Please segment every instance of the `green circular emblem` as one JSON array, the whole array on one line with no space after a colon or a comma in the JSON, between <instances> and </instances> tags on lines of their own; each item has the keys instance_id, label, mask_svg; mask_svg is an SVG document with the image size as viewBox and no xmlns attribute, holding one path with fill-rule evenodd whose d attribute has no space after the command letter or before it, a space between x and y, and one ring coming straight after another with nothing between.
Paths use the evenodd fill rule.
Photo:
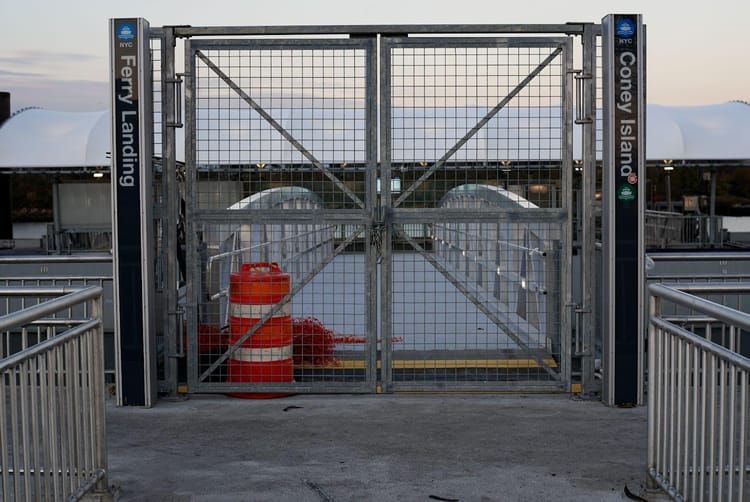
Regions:
<instances>
[{"instance_id":1,"label":"green circular emblem","mask_svg":"<svg viewBox=\"0 0 750 502\"><path fill-rule=\"evenodd\" d=\"M635 200L636 196L636 191L633 185L627 184L623 184L618 188L617 192L617 196L618 200L623 201L629 202Z\"/></svg>"}]
</instances>

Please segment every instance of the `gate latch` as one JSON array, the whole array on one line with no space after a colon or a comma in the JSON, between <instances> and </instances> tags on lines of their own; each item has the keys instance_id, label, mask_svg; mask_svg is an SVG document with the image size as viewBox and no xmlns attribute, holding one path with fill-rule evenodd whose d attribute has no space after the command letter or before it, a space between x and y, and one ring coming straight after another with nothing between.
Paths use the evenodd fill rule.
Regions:
<instances>
[{"instance_id":1,"label":"gate latch","mask_svg":"<svg viewBox=\"0 0 750 502\"><path fill-rule=\"evenodd\" d=\"M377 263L380 264L382 260L382 245L383 235L385 231L386 224L384 222L376 221L372 222L370 232L370 245L374 248L376 255L377 259Z\"/></svg>"}]
</instances>

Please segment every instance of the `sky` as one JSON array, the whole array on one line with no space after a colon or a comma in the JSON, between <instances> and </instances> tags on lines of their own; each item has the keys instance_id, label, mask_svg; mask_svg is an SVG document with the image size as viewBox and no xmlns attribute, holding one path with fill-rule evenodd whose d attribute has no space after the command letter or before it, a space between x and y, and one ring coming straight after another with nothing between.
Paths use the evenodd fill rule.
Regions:
<instances>
[{"instance_id":1,"label":"sky","mask_svg":"<svg viewBox=\"0 0 750 502\"><path fill-rule=\"evenodd\" d=\"M711 2L686 2L682 0L566 0L523 0L515 2L499 0L378 0L374 1L340 0L179 0L134 0L114 2L105 0L0 0L0 91L11 91L11 110L32 106L64 111L92 111L108 109L108 18L143 17L154 27L169 25L215 26L411 24L557 24L569 22L601 22L602 17L610 13L641 13L647 28L647 102L664 105L705 105L737 100L750 101L750 44L747 33L750 22L750 0L715 0Z\"/></svg>"}]
</instances>

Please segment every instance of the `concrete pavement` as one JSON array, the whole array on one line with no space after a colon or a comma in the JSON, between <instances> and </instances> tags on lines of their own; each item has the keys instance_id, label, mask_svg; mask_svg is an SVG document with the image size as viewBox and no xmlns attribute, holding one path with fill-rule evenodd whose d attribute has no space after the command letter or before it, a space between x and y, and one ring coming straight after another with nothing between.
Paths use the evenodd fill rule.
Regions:
<instances>
[{"instance_id":1,"label":"concrete pavement","mask_svg":"<svg viewBox=\"0 0 750 502\"><path fill-rule=\"evenodd\" d=\"M624 486L637 493L646 480L646 408L620 409L606 407L599 402L574 400L568 395L461 395L302 395L270 400L247 400L202 394L180 402L160 401L153 409L117 408L110 400L107 411L110 483L119 487L120 501L419 501L442 500L475 501L625 501Z\"/></svg>"}]
</instances>

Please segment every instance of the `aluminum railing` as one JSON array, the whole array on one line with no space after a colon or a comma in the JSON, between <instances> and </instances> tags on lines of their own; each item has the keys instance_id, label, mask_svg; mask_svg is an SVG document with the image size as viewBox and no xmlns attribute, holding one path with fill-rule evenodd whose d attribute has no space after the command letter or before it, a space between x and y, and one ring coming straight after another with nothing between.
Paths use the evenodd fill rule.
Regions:
<instances>
[{"instance_id":1,"label":"aluminum railing","mask_svg":"<svg viewBox=\"0 0 750 502\"><path fill-rule=\"evenodd\" d=\"M687 285L650 284L650 300L648 394L649 411L648 430L648 468L650 479L675 500L745 501L750 494L748 435L748 388L750 384L750 359L740 354L738 340L750 334L750 315L678 290ZM703 284L701 293L718 292L726 288L749 290L750 283L717 284L709 292ZM721 338L726 342L724 347L710 338L719 323L728 336ZM681 317L674 314L664 317L665 306L681 308ZM683 326L697 326L700 318L705 325L694 333Z\"/></svg>"},{"instance_id":2,"label":"aluminum railing","mask_svg":"<svg viewBox=\"0 0 750 502\"><path fill-rule=\"evenodd\" d=\"M707 248L722 247L725 243L725 235L722 231L723 220L721 216L697 215L690 215L678 213L654 211L649 210L645 212L644 237L647 248L673 249L678 248Z\"/></svg>"},{"instance_id":3,"label":"aluminum railing","mask_svg":"<svg viewBox=\"0 0 750 502\"><path fill-rule=\"evenodd\" d=\"M101 499L108 498L105 424L102 307L102 288L96 286L82 287L0 287L0 296L58 296L49 300L0 317L0 332L25 329L39 325L57 329L56 335L20 350L0 360L0 492L3 500L78 500L93 492ZM60 314L85 304L85 317L64 320ZM60 324L68 322L68 329L61 331Z\"/></svg>"},{"instance_id":4,"label":"aluminum railing","mask_svg":"<svg viewBox=\"0 0 750 502\"><path fill-rule=\"evenodd\" d=\"M104 275L85 275L91 271L84 268L90 264L111 263L111 256L10 256L0 257L0 288L9 286L13 287L78 288L89 286L98 286L102 288L104 309L102 316L105 334L105 379L110 383L115 382L115 370L113 340L114 323L112 310L113 286L111 271ZM18 347L24 347L55 335L55 330L48 330L46 326L37 325L15 332L0 331L0 359ZM16 296L4 297L0 296L0 316L40 302L41 298L29 296ZM85 311L85 305L79 305L68 309L67 316L78 316ZM57 267L61 265L67 267L79 265L63 274ZM31 266L42 271L36 276L28 273ZM47 268L56 268L54 275L48 272ZM19 267L18 272L12 267Z\"/></svg>"}]
</instances>

